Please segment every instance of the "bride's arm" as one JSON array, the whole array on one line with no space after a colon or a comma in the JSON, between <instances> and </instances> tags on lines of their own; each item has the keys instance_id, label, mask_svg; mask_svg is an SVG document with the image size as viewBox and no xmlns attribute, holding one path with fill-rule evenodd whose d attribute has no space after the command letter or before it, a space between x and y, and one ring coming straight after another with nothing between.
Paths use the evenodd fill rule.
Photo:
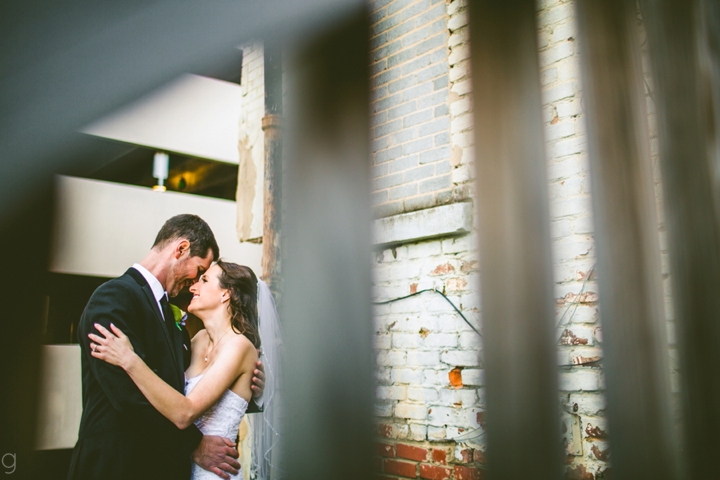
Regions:
<instances>
[{"instance_id":1,"label":"bride's arm","mask_svg":"<svg viewBox=\"0 0 720 480\"><path fill-rule=\"evenodd\" d=\"M123 368L147 399L160 413L171 421L180 429L184 429L191 425L199 416L214 404L235 381L240 373L240 367L251 349L245 348L224 348L218 353L218 357L187 398L166 383L153 372L133 350L128 338L115 326L111 325L115 335L100 325L94 326L104 337L89 333L90 339L98 346L97 351L93 350L92 356ZM230 337L229 342L235 340Z\"/></svg>"}]
</instances>

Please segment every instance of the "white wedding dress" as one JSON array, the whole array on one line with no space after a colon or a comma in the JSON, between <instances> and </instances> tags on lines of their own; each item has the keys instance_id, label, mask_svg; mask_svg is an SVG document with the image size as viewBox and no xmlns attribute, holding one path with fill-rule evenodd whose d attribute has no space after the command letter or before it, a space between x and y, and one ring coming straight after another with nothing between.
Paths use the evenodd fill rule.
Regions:
<instances>
[{"instance_id":1,"label":"white wedding dress","mask_svg":"<svg viewBox=\"0 0 720 480\"><path fill-rule=\"evenodd\" d=\"M240 423L248 407L248 402L234 392L228 389L217 402L194 422L200 431L205 435L211 435L225 437L234 441L237 437ZM191 480L218 480L218 476L204 469L193 462ZM202 374L186 380L185 387L185 395L187 396L197 384L202 376ZM242 467L237 475L229 477L233 479L243 479Z\"/></svg>"}]
</instances>

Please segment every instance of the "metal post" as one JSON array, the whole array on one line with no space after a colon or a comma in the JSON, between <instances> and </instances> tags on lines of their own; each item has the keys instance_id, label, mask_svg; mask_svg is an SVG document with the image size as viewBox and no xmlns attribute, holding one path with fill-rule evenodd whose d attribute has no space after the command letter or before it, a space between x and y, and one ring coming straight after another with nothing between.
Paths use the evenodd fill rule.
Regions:
<instances>
[{"instance_id":1,"label":"metal post","mask_svg":"<svg viewBox=\"0 0 720 480\"><path fill-rule=\"evenodd\" d=\"M369 131L368 30L366 9L358 8L349 20L341 21L303 45L295 45L293 53L288 50L287 91L287 110L288 125L286 203L284 226L283 276L285 281L283 307L286 345L285 380L285 418L287 423L286 461L287 475L297 479L371 479L372 437L374 390L372 337L369 166Z\"/></svg>"},{"instance_id":2,"label":"metal post","mask_svg":"<svg viewBox=\"0 0 720 480\"><path fill-rule=\"evenodd\" d=\"M486 408L488 477L495 479L523 478L556 479L561 477L561 462L557 388L556 349L554 337L553 284L548 212L547 180L544 153L534 0L501 1L486 0L469 3L477 160L482 303L486 380Z\"/></svg>"},{"instance_id":3,"label":"metal post","mask_svg":"<svg viewBox=\"0 0 720 480\"><path fill-rule=\"evenodd\" d=\"M712 100L701 93L698 69L697 23L699 2L690 0L682 2L661 0L652 2L642 2L654 79L654 96L657 108L659 151L662 169L676 321L678 331L685 439L684 450L686 478L710 478L716 474L716 460L720 442L717 432L720 427L720 355L720 214L713 187L713 169L711 165L711 142L719 131L707 114L712 111ZM705 20L712 36L718 36L720 8L707 9L713 17Z\"/></svg>"},{"instance_id":4,"label":"metal post","mask_svg":"<svg viewBox=\"0 0 720 480\"><path fill-rule=\"evenodd\" d=\"M668 354L664 330L666 321L662 305L662 293L655 200L638 36L635 20L635 3L622 0L595 1L581 0L578 4L578 13L587 118L598 264L600 306L608 403L607 411L614 476L621 479L653 478L670 479L675 477L671 427Z\"/></svg>"},{"instance_id":5,"label":"metal post","mask_svg":"<svg viewBox=\"0 0 720 480\"><path fill-rule=\"evenodd\" d=\"M264 187L263 252L262 262L263 278L269 286L278 300L282 290L280 270L280 244L282 180L282 49L267 43L264 46L264 63L265 115L262 121L262 129L264 133Z\"/></svg>"}]
</instances>

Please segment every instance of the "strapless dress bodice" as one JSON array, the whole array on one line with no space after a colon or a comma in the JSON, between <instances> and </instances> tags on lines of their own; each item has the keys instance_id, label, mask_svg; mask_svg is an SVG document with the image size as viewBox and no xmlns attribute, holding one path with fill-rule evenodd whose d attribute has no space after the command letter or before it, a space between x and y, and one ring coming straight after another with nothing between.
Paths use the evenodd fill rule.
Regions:
<instances>
[{"instance_id":1,"label":"strapless dress bodice","mask_svg":"<svg viewBox=\"0 0 720 480\"><path fill-rule=\"evenodd\" d=\"M205 435L221 436L235 441L237 437L239 426L248 407L248 402L234 392L228 389L221 397L216 404L211 407L194 422L198 429ZM218 478L215 474L204 469L193 462L191 480L217 480ZM185 385L185 394L187 397L203 376L202 374L186 380ZM241 469L237 475L230 477L234 479L243 479L243 474Z\"/></svg>"}]
</instances>

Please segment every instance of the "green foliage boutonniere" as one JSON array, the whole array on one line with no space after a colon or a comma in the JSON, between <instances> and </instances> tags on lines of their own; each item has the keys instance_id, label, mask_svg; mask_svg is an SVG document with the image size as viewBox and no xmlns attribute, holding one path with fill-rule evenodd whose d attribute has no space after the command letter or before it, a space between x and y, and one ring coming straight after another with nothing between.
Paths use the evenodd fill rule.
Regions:
<instances>
[{"instance_id":1,"label":"green foliage boutonniere","mask_svg":"<svg viewBox=\"0 0 720 480\"><path fill-rule=\"evenodd\" d=\"M182 331L182 326L186 326L185 325L187 318L187 313L186 313L174 304L169 304L172 310L177 329Z\"/></svg>"}]
</instances>

